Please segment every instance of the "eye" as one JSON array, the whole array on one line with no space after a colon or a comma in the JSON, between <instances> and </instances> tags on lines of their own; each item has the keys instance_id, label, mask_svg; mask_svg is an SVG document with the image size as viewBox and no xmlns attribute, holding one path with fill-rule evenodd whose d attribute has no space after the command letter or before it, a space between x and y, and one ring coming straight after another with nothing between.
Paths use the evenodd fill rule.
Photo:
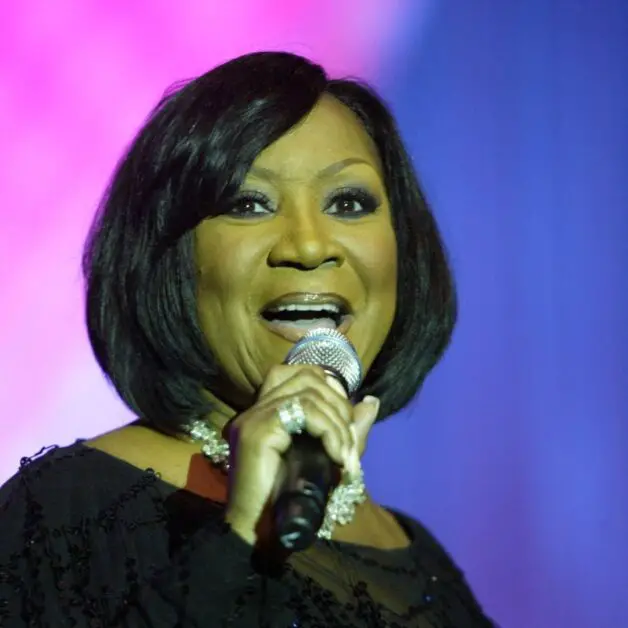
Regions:
<instances>
[{"instance_id":1,"label":"eye","mask_svg":"<svg viewBox=\"0 0 628 628\"><path fill-rule=\"evenodd\" d=\"M354 218L373 213L380 204L380 201L371 193L361 188L343 188L334 192L328 199L325 205L328 213L346 218Z\"/></svg>"},{"instance_id":2,"label":"eye","mask_svg":"<svg viewBox=\"0 0 628 628\"><path fill-rule=\"evenodd\" d=\"M249 192L241 192L234 200L225 213L230 216L246 218L249 217L261 217L272 212L270 199L264 194L260 192L251 191Z\"/></svg>"}]
</instances>

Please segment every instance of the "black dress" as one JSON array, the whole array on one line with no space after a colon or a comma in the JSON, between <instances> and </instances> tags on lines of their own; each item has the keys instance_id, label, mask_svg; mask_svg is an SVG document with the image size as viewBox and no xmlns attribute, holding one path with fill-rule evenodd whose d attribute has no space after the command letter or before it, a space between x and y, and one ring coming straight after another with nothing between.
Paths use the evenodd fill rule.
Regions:
<instances>
[{"instance_id":1,"label":"black dress","mask_svg":"<svg viewBox=\"0 0 628 628\"><path fill-rule=\"evenodd\" d=\"M143 470L78 442L69 447L49 449L33 459L23 459L19 472L0 489L0 626L184 628L224 626L313 627L370 627L463 628L494 626L481 611L458 568L423 526L406 516L394 512L413 542L405 549L383 550L337 542L319 541L307 551L293 555L280 571L260 570L249 546L223 522L224 507L163 482L154 472Z\"/></svg>"}]
</instances>

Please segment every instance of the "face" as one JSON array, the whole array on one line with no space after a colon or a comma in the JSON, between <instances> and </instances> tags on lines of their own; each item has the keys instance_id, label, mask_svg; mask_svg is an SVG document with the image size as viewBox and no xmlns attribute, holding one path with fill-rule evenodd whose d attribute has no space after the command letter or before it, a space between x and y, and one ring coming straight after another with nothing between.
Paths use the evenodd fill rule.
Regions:
<instances>
[{"instance_id":1,"label":"face","mask_svg":"<svg viewBox=\"0 0 628 628\"><path fill-rule=\"evenodd\" d=\"M237 201L228 213L204 220L195 230L195 246L198 275L197 297L200 321L210 347L229 386L225 401L235 408L249 405L271 366L282 362L295 340L312 324L311 317L323 319L323 324L342 323L342 330L353 343L366 372L380 350L390 329L395 313L397 274L396 239L376 148L353 112L326 95L303 121L258 155L241 188ZM313 311L302 311L311 305Z\"/></svg>"}]
</instances>

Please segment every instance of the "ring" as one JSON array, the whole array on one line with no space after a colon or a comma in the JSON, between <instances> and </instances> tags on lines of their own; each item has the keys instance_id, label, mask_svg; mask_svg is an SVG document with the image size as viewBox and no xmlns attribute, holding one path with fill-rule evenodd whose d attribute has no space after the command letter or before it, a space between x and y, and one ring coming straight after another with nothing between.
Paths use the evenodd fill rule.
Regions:
<instances>
[{"instance_id":1,"label":"ring","mask_svg":"<svg viewBox=\"0 0 628 628\"><path fill-rule=\"evenodd\" d=\"M306 422L306 416L302 406L298 399L291 399L291 400L284 402L278 409L279 420L284 430L291 435L302 433Z\"/></svg>"}]
</instances>

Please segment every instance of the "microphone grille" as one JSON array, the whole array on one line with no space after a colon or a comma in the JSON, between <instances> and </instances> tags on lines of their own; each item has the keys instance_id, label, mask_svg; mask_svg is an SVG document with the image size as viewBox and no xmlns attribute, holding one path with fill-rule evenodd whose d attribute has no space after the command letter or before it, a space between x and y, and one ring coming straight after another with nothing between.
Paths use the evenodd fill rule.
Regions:
<instances>
[{"instance_id":1,"label":"microphone grille","mask_svg":"<svg viewBox=\"0 0 628 628\"><path fill-rule=\"evenodd\" d=\"M324 328L316 328L310 330L298 341L294 345L286 356L285 363L294 365L299 364L320 366L340 379L350 396L356 392L362 381L362 365L354 347L346 336L334 329Z\"/></svg>"}]
</instances>

